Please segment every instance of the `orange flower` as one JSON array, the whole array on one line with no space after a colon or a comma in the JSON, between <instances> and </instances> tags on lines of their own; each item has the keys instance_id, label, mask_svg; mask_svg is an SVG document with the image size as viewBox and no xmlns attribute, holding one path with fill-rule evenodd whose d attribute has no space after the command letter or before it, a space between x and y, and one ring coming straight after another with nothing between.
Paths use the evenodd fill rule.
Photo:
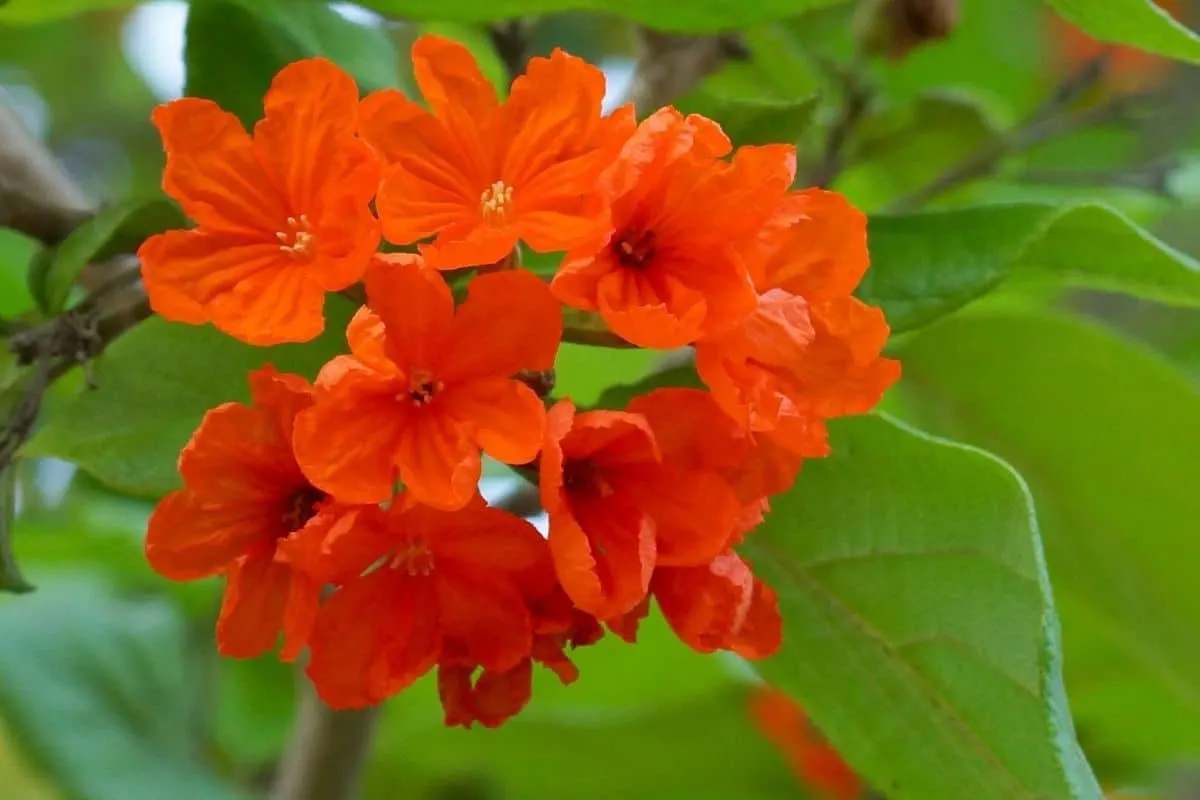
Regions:
<instances>
[{"instance_id":1,"label":"orange flower","mask_svg":"<svg viewBox=\"0 0 1200 800\"><path fill-rule=\"evenodd\" d=\"M826 800L855 800L865 794L866 786L840 756L812 726L801 708L782 691L769 687L756 687L750 699L750 715L759 729L784 755L800 783Z\"/></svg>"},{"instance_id":2,"label":"orange flower","mask_svg":"<svg viewBox=\"0 0 1200 800\"><path fill-rule=\"evenodd\" d=\"M550 594L555 579L546 543L530 524L503 511L486 507L478 496L466 507L450 513L420 505L404 494L387 510L365 517L360 524L319 541L298 536L285 555L295 563L328 570L326 575L341 586L320 610L310 643L312 658L307 671L322 698L336 709L374 704L410 685L439 663L448 668L448 683L464 668L468 676L476 664L499 677L527 661L533 646L534 625L528 598ZM376 563L380 566L356 576Z\"/></svg>"},{"instance_id":3,"label":"orange flower","mask_svg":"<svg viewBox=\"0 0 1200 800\"><path fill-rule=\"evenodd\" d=\"M601 70L557 49L549 58L531 58L525 75L514 80L508 99L502 103L464 45L427 34L413 43L412 54L416 78L432 114L393 89L372 94L363 101L361 113L364 134L390 163L377 202L385 237L398 244L409 244L437 235L436 242L421 249L431 267L445 269L491 264L504 258L521 239L538 252L562 251L601 234L607 222L607 207L595 181L613 144L632 123L629 111L601 119L604 78Z\"/></svg>"},{"instance_id":4,"label":"orange flower","mask_svg":"<svg viewBox=\"0 0 1200 800\"><path fill-rule=\"evenodd\" d=\"M533 662L538 662L554 671L564 684L570 684L578 678L578 670L565 653L565 648L592 645L603 636L603 629L594 618L572 607L569 599L557 583L550 594L530 597L534 636L530 657L508 672L498 673L485 669L475 678L475 666L468 663L440 664L438 676L439 694L446 712L445 724L470 728L475 721L487 727L497 727L520 711L528 702L531 696Z\"/></svg>"},{"instance_id":5,"label":"orange flower","mask_svg":"<svg viewBox=\"0 0 1200 800\"><path fill-rule=\"evenodd\" d=\"M764 437L753 437L724 414L709 393L694 389L664 388L632 400L626 410L644 416L654 433L665 463L681 467L714 469L730 484L743 506L739 519L724 545L731 548L743 535L760 522L767 508L766 497L791 488L801 460ZM658 566L653 575L649 590L678 637L698 652L732 650L748 658L764 658L776 652L781 642L781 624L774 592L752 574L750 567L729 548L707 563L687 566ZM648 610L645 605L626 617L609 623L624 638L632 642L636 638L637 622Z\"/></svg>"},{"instance_id":6,"label":"orange flower","mask_svg":"<svg viewBox=\"0 0 1200 800\"><path fill-rule=\"evenodd\" d=\"M540 465L540 488L543 505L550 518L549 543L561 584L578 608L603 620L624 614L644 600L655 565L689 565L706 563L722 550L735 529L741 507L730 486L713 470L688 469L664 463L649 425L641 415L604 410L576 414L574 404L563 399L547 414L546 437Z\"/></svg>"},{"instance_id":7,"label":"orange flower","mask_svg":"<svg viewBox=\"0 0 1200 800\"><path fill-rule=\"evenodd\" d=\"M365 278L369 307L359 311L346 331L353 355L336 358L321 371L316 404L297 419L295 445L299 462L313 483L342 498L364 503L385 501L392 496L396 475L420 502L448 510L463 506L474 494L481 467L480 449L504 463L521 464L534 460L541 446L545 414L541 398L513 376L523 370L550 370L561 334L561 310L545 285L529 272L507 271L479 276L471 280L468 297L456 313L451 291L438 272L423 267L417 255L380 256Z\"/></svg>"},{"instance_id":8,"label":"orange flower","mask_svg":"<svg viewBox=\"0 0 1200 800\"><path fill-rule=\"evenodd\" d=\"M224 573L228 581L217 629L219 650L229 656L254 657L274 648L281 628L285 637L281 657L291 660L302 650L318 608L320 581L304 571L294 569L276 556L281 543L300 534L319 540L331 529L353 527L359 510L334 503L305 479L294 459L290 442L295 415L311 403L312 389L301 377L279 374L269 366L249 375L254 405L227 403L209 411L179 458L179 470L187 487L165 496L150 518L145 547L147 559L157 572L174 580L192 580Z\"/></svg>"},{"instance_id":9,"label":"orange flower","mask_svg":"<svg viewBox=\"0 0 1200 800\"><path fill-rule=\"evenodd\" d=\"M308 341L322 332L325 292L342 290L359 280L379 242L378 226L368 207L378 185L379 167L370 147L354 135L358 92L353 80L328 60L312 59L289 64L276 76L264 100L265 114L250 137L236 118L208 100L186 97L155 108L152 119L161 133L167 155L162 187L198 225L195 229L171 231L149 238L138 251L152 309L167 319L195 324L210 322L233 337L255 345Z\"/></svg>"},{"instance_id":10,"label":"orange flower","mask_svg":"<svg viewBox=\"0 0 1200 800\"><path fill-rule=\"evenodd\" d=\"M607 237L569 250L551 287L566 305L588 311L598 311L616 334L641 347L675 348L738 324L754 308L755 294L736 244L760 229L794 177L795 155L791 146L741 147L730 164L719 159L731 151L731 143L716 123L698 115L684 116L668 106L645 120L625 145L618 159L605 173L603 184L612 201L612 225Z\"/></svg>"},{"instance_id":11,"label":"orange flower","mask_svg":"<svg viewBox=\"0 0 1200 800\"><path fill-rule=\"evenodd\" d=\"M755 241L742 248L760 294L757 309L734 330L702 340L696 347L696 369L723 409L751 431L771 434L781 446L804 456L819 456L828 453L824 419L868 412L900 374L899 362L879 357L890 331L881 311L850 296L867 268L866 218L838 195L819 189L789 194Z\"/></svg>"}]
</instances>

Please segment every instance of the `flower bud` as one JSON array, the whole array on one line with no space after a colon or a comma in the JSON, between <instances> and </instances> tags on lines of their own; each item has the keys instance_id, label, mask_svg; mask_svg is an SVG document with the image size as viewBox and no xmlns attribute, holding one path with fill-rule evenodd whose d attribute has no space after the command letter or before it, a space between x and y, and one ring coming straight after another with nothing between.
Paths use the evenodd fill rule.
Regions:
<instances>
[{"instance_id":1,"label":"flower bud","mask_svg":"<svg viewBox=\"0 0 1200 800\"><path fill-rule=\"evenodd\" d=\"M906 57L911 50L925 43L947 38L958 23L960 12L960 0L863 0L858 9L854 20L855 36L863 52L872 55L883 55L897 61Z\"/></svg>"}]
</instances>

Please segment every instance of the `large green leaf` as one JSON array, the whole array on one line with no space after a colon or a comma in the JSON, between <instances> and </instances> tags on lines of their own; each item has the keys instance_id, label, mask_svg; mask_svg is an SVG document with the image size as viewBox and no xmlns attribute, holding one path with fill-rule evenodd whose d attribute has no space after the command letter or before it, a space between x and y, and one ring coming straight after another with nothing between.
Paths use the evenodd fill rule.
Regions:
<instances>
[{"instance_id":1,"label":"large green leaf","mask_svg":"<svg viewBox=\"0 0 1200 800\"><path fill-rule=\"evenodd\" d=\"M186 95L211 98L249 125L262 116L262 98L275 74L288 63L311 56L324 56L338 63L357 78L363 91L397 85L400 76L397 50L383 30L350 22L324 3L275 0L193 0L189 10L186 32L185 61L187 72Z\"/></svg>"},{"instance_id":2,"label":"large green leaf","mask_svg":"<svg viewBox=\"0 0 1200 800\"><path fill-rule=\"evenodd\" d=\"M183 656L181 623L167 605L154 602L130 602L118 599L93 582L77 578L49 585L33 595L0 604L0 712L15 740L39 771L52 778L68 797L83 800L225 800L242 797L199 762L189 713L193 699Z\"/></svg>"},{"instance_id":3,"label":"large green leaf","mask_svg":"<svg viewBox=\"0 0 1200 800\"><path fill-rule=\"evenodd\" d=\"M311 378L330 357L344 350L344 329L353 308L341 297L331 297L327 304L327 328L313 343L265 348L249 347L209 327L193 327L151 318L117 340L95 365L94 374L98 389L80 393L65 407L57 410L24 449L26 455L58 457L73 462L110 487L132 494L156 496L177 487L176 463L179 452L207 410L225 401L247 398L246 374L270 362L282 371L296 372Z\"/></svg>"},{"instance_id":4,"label":"large green leaf","mask_svg":"<svg viewBox=\"0 0 1200 800\"><path fill-rule=\"evenodd\" d=\"M914 336L899 352L906 370L898 396L907 414L928 428L987 448L1008 459L1028 477L1042 517L1047 555L1063 620L1068 684L1081 727L1098 746L1131 758L1155 761L1200 753L1200 642L1195 633L1200 615L1200 586L1193 571L1200 558L1196 521L1200 516L1200 394L1195 385L1154 354L1088 324L1060 316L990 312L951 318Z\"/></svg>"},{"instance_id":5,"label":"large green leaf","mask_svg":"<svg viewBox=\"0 0 1200 800\"><path fill-rule=\"evenodd\" d=\"M1029 798L1098 798L1101 794L1074 737L1061 676L1058 632L1031 500L1020 477L1002 462L982 451L933 439L877 416L835 422L831 427L833 456L806 464L793 491L772 500L773 510L764 525L749 536L745 548L757 571L778 591L785 628L782 652L760 666L761 674L799 700L849 763L889 798L971 798L975 800Z\"/></svg>"},{"instance_id":6,"label":"large green leaf","mask_svg":"<svg viewBox=\"0 0 1200 800\"><path fill-rule=\"evenodd\" d=\"M1127 44L1146 51L1200 64L1200 39L1185 26L1173 19L1168 12L1149 0L1047 0L1050 4L1064 17L1098 40L1119 44Z\"/></svg>"},{"instance_id":7,"label":"large green leaf","mask_svg":"<svg viewBox=\"0 0 1200 800\"><path fill-rule=\"evenodd\" d=\"M390 16L413 20L436 20L462 22L485 22L566 11L592 11L608 13L640 22L660 30L700 33L746 27L771 20L794 16L808 9L845 2L849 0L756 0L750 3L740 3L735 0L691 0L687 2L648 2L637 0L444 0L433 4L425 0L364 0L363 5Z\"/></svg>"},{"instance_id":8,"label":"large green leaf","mask_svg":"<svg viewBox=\"0 0 1200 800\"><path fill-rule=\"evenodd\" d=\"M1160 241L1116 211L1102 205L1086 204L1065 208L1035 203L1018 203L907 215L872 217L869 229L872 266L857 293L866 301L883 307L895 332L918 328L984 295L1010 278L1092 287L1185 306L1200 306L1200 263Z\"/></svg>"}]
</instances>

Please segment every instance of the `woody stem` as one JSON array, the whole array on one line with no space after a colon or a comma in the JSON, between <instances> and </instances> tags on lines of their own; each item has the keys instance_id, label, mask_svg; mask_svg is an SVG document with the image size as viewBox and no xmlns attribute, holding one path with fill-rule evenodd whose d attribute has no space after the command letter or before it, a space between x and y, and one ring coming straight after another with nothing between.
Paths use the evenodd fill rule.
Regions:
<instances>
[{"instance_id":1,"label":"woody stem","mask_svg":"<svg viewBox=\"0 0 1200 800\"><path fill-rule=\"evenodd\" d=\"M356 796L381 710L380 706L346 711L334 711L322 702L307 679L300 680L300 700L289 743L285 752L270 795L271 800L346 800Z\"/></svg>"}]
</instances>

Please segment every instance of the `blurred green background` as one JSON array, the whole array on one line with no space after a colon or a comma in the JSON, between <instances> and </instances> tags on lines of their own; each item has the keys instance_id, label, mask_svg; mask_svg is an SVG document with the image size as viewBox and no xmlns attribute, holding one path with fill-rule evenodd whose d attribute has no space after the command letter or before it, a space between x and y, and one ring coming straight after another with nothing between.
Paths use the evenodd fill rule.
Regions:
<instances>
[{"instance_id":1,"label":"blurred green background","mask_svg":"<svg viewBox=\"0 0 1200 800\"><path fill-rule=\"evenodd\" d=\"M270 658L248 663L218 660L212 638L219 584L172 585L149 571L140 544L151 502L118 496L63 461L38 459L21 462L13 549L35 594L0 597L0 798L142 800L239 797L266 786L289 731L295 696L294 671ZM540 673L530 709L500 731L445 730L430 680L389 702L364 783L367 798L632 798L805 797L784 759L752 725L745 708L752 677L737 659L699 656L683 648L656 619L635 648L610 638L577 656L584 678L568 689ZM184 91L186 3L169 0L71 14L71 0L17 0L0 13L0 86L25 121L97 204L155 192L163 160L149 110ZM834 185L867 211L880 210L987 143L1034 109L1062 79L1061 32L1038 0L965 0L961 23L948 40L918 49L902 62L873 62L869 72L880 93L846 150L848 166ZM1048 544L1052 579L1074 569L1114 595L1114 609L1071 606L1073 594L1058 597L1067 643L1067 679L1082 742L1105 785L1156 784L1200 758L1200 675L1170 671L1199 664L1195 605L1173 605L1176 660L1165 665L1132 645L1128 662L1086 658L1087 649L1139 614L1154 626L1160 606L1126 598L1108 563L1077 563ZM1172 89L1152 114L1064 136L1007 161L999 174L936 198L933 207L1000 202L1106 202L1186 254L1200 255L1200 73L1176 64L1154 82ZM1154 351L1146 374L1108 359L1106 334L1045 331L1082 352L1094 344L1096 353L1073 379L1099 411L1072 431L1083 455L1054 469L1116 473L1127 450L1086 449L1100 440L1128 437L1136 449L1140 428L1159 412L1181 427L1197 417L1193 381L1200 366L1200 313L1109 295L1065 291L1021 280L983 302L993 309L1067 309ZM725 65L680 103L713 114L743 143L791 136L806 154L816 152L840 105L830 66L850 63L852 3L837 3L742 32L751 58ZM894 393L890 408L936 431L986 445L1018 465L1041 463L1036 430L1026 444L984 397L994 380L1006 381L1031 407L1008 406L1008 414L1035 417L1055 400L1040 394L1039 340L1024 341L1025 327L1002 337L1009 350L990 349L996 335L968 315L951 338L979 369L954 372L955 388L987 418L977 428L921 402L919 386ZM1180 540L1196 538L1196 501L1185 496L1199 472L1195 452L1149 453L1144 481L1174 481L1157 495L1134 482L1110 497L1086 498L1100 519L1069 519L1073 508L1036 496L1045 524L1118 529L1113 543L1162 533L1146 527L1160 517ZM311 22L312 32L351 40L358 70L407 87L403 54L415 35L429 29L468 40L498 81L504 70L483 29L458 23L407 24L351 4L303 3L332 15ZM634 67L630 23L599 14L567 13L542 17L530 32L534 53L561 46L605 67L613 103L627 92ZM637 379L656 364L655 354L566 347L559 358L559 387L585 404L611 384ZM25 277L35 244L0 230L0 317L19 317L34 308ZM228 25L229 39L192 42L237 69L244 5L213 2L207 24ZM910 346L915 373L947 379L945 343L923 337ZM1194 579L1196 542L1175 566L1168 550L1153 569L1185 571L1160 585ZM1189 377L1167 388L1184 399L1137 391L1162 377L1168 361ZM1168 694L1122 679L1137 668L1163 674ZM82 390L78 378L55 385L52 408Z\"/></svg>"}]
</instances>

